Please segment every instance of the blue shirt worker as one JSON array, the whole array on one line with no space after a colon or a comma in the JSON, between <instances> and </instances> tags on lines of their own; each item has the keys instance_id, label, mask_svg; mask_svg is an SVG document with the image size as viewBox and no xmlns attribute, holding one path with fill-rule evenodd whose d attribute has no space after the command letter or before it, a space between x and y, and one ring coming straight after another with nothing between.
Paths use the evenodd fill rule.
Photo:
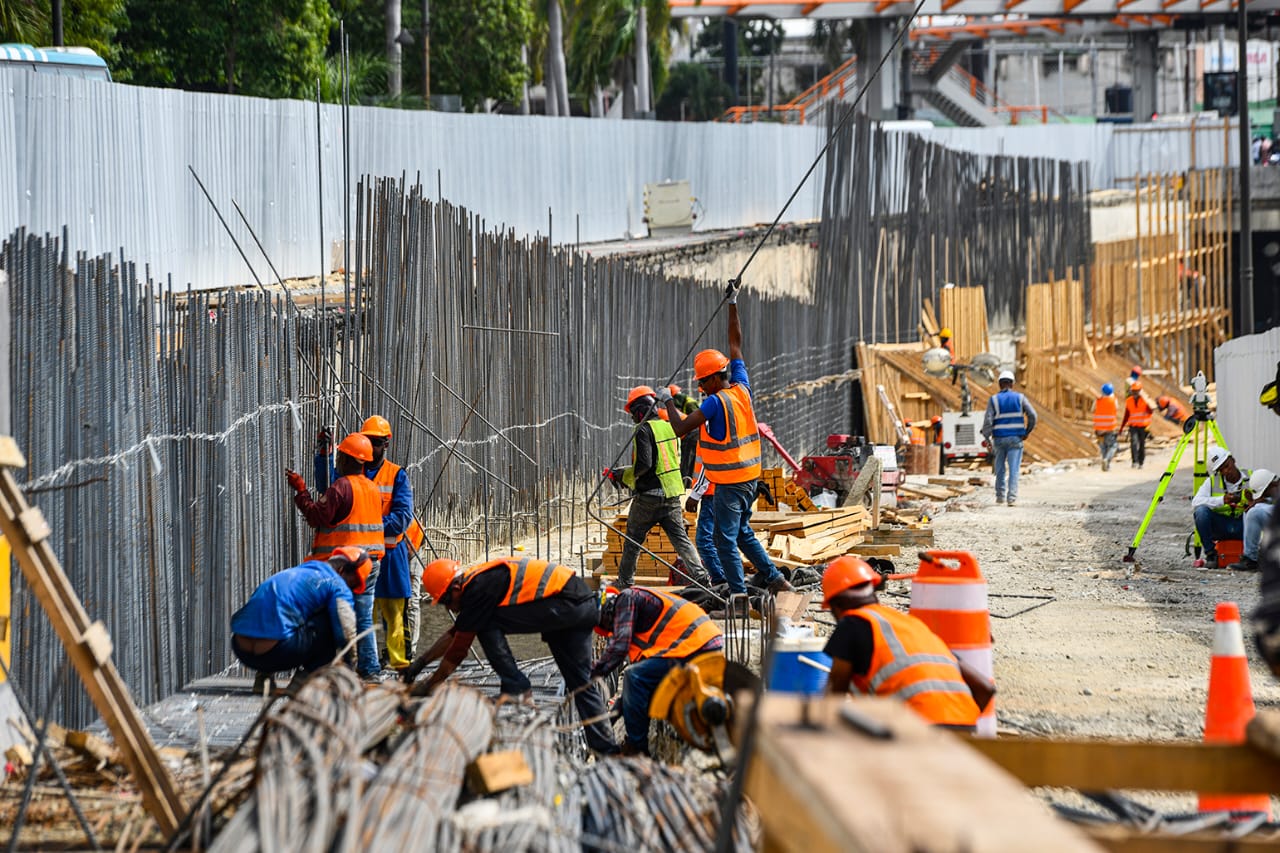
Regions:
<instances>
[{"instance_id":1,"label":"blue shirt worker","mask_svg":"<svg viewBox=\"0 0 1280 853\"><path fill-rule=\"evenodd\" d=\"M328 560L311 560L273 575L258 586L246 604L234 613L230 622L232 651L245 666L258 672L255 690L260 689L267 677L275 673L299 668L308 673L332 662L340 649L351 644L357 634L353 595L363 593L372 564L369 554L362 549L347 546L335 549ZM349 651L349 664L355 652Z\"/></svg>"},{"instance_id":2,"label":"blue shirt worker","mask_svg":"<svg viewBox=\"0 0 1280 853\"><path fill-rule=\"evenodd\" d=\"M998 377L1000 391L988 400L982 433L992 444L995 479L995 499L997 504L1004 503L1012 507L1016 502L1024 440L1032 434L1037 422L1037 413L1024 395L1012 390L1015 378L1011 371L1003 370Z\"/></svg>"},{"instance_id":3,"label":"blue shirt worker","mask_svg":"<svg viewBox=\"0 0 1280 853\"><path fill-rule=\"evenodd\" d=\"M753 582L774 592L794 589L769 558L750 526L751 506L756 496L761 469L760 439L752 402L751 388L742 350L742 336L737 305L739 288L735 281L727 289L729 357L717 350L703 350L694 357L694 372L699 388L705 397L698 410L686 417L679 412L668 389L658 389L658 400L664 404L675 435L681 437L699 429L699 453L707 479L715 486L713 505L716 547L722 571L733 595L746 593L742 553L749 558L757 573Z\"/></svg>"}]
</instances>

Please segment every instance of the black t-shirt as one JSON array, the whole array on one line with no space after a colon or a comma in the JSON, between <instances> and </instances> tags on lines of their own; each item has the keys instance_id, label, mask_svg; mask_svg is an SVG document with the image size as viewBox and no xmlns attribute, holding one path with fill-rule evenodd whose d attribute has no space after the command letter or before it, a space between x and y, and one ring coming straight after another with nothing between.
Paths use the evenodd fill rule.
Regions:
<instances>
[{"instance_id":1,"label":"black t-shirt","mask_svg":"<svg viewBox=\"0 0 1280 853\"><path fill-rule=\"evenodd\" d=\"M508 566L502 565L482 572L468 583L462 593L460 608L455 621L455 631L476 634L494 625L500 604L507 594L511 581L511 570ZM581 578L575 574L554 597L575 602L594 598L594 594ZM527 611L532 618L539 609L540 600L506 608L508 621L518 621L521 613ZM533 630L541 630L544 626L537 624L540 620L535 619L531 626Z\"/></svg>"},{"instance_id":2,"label":"black t-shirt","mask_svg":"<svg viewBox=\"0 0 1280 853\"><path fill-rule=\"evenodd\" d=\"M832 658L849 662L854 675L864 676L869 672L874 648L874 633L868 620L855 616L846 616L839 621L823 650Z\"/></svg>"}]
</instances>

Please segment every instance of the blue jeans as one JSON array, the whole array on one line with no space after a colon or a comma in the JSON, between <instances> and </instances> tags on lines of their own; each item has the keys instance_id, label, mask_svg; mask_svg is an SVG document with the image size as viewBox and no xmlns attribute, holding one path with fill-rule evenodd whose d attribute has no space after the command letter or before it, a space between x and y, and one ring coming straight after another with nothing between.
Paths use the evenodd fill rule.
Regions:
<instances>
[{"instance_id":1,"label":"blue jeans","mask_svg":"<svg viewBox=\"0 0 1280 853\"><path fill-rule=\"evenodd\" d=\"M682 663L681 659L655 657L641 660L626 666L623 677L623 705L622 709L625 726L627 745L643 749L647 748L649 727L649 708L653 693L670 670Z\"/></svg>"},{"instance_id":2,"label":"blue jeans","mask_svg":"<svg viewBox=\"0 0 1280 853\"><path fill-rule=\"evenodd\" d=\"M374 592L377 578L380 572L380 560L374 560L366 585L366 592L354 596L357 635L373 627ZM358 661L357 670L360 676L369 676L379 673L381 669L375 632L370 630L368 634L360 639L357 643Z\"/></svg>"},{"instance_id":3,"label":"blue jeans","mask_svg":"<svg viewBox=\"0 0 1280 853\"><path fill-rule=\"evenodd\" d=\"M1103 461L1109 463L1115 455L1117 451L1117 436L1115 431L1095 433L1100 447L1101 457Z\"/></svg>"},{"instance_id":4,"label":"blue jeans","mask_svg":"<svg viewBox=\"0 0 1280 853\"><path fill-rule=\"evenodd\" d=\"M1258 560L1261 535L1272 519L1274 504L1259 503L1245 513L1243 525L1243 556L1249 560Z\"/></svg>"},{"instance_id":5,"label":"blue jeans","mask_svg":"<svg viewBox=\"0 0 1280 853\"><path fill-rule=\"evenodd\" d=\"M997 503L1004 501L1006 497L1010 501L1016 501L1021 459L1023 454L1023 441L1021 437L993 437L993 465L995 476L995 495Z\"/></svg>"},{"instance_id":6,"label":"blue jeans","mask_svg":"<svg viewBox=\"0 0 1280 853\"><path fill-rule=\"evenodd\" d=\"M715 535L714 495L704 496L700 502L695 536L696 546L703 565L710 577L712 584L717 585L725 582L725 578L716 547Z\"/></svg>"},{"instance_id":7,"label":"blue jeans","mask_svg":"<svg viewBox=\"0 0 1280 853\"><path fill-rule=\"evenodd\" d=\"M781 574L771 561L750 526L750 506L755 497L758 482L754 480L746 483L732 484L717 484L713 504L715 527L715 542L721 569L732 593L741 594L746 592L742 554L746 555L763 579L763 584L767 586L781 578Z\"/></svg>"},{"instance_id":8,"label":"blue jeans","mask_svg":"<svg viewBox=\"0 0 1280 853\"><path fill-rule=\"evenodd\" d=\"M236 642L232 641L232 653L247 667L258 672L272 674L301 668L309 673L331 663L337 654L336 642L327 609L313 615L288 638L279 642L264 654L254 654L238 648Z\"/></svg>"},{"instance_id":9,"label":"blue jeans","mask_svg":"<svg viewBox=\"0 0 1280 853\"><path fill-rule=\"evenodd\" d=\"M1198 506L1193 511L1195 529L1199 536L1201 545L1206 552L1216 551L1216 543L1221 540L1240 539L1244 538L1244 518L1240 516L1232 517L1215 512L1209 506Z\"/></svg>"}]
</instances>

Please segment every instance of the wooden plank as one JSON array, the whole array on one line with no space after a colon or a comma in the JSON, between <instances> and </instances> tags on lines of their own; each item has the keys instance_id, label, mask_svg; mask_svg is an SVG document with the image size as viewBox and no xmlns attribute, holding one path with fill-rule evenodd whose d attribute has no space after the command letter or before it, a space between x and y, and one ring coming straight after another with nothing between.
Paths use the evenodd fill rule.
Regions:
<instances>
[{"instance_id":1,"label":"wooden plank","mask_svg":"<svg viewBox=\"0 0 1280 853\"><path fill-rule=\"evenodd\" d=\"M1093 826L1083 828L1089 836L1104 849L1116 853L1277 853L1280 849L1280 840L1273 838L1232 838L1222 833L1205 832L1182 835L1173 835L1161 833L1144 834L1118 826Z\"/></svg>"},{"instance_id":2,"label":"wooden plank","mask_svg":"<svg viewBox=\"0 0 1280 853\"><path fill-rule=\"evenodd\" d=\"M891 557L900 555L902 550L901 545L893 544L871 544L863 542L853 547L851 551L860 556Z\"/></svg>"},{"instance_id":3,"label":"wooden plank","mask_svg":"<svg viewBox=\"0 0 1280 853\"><path fill-rule=\"evenodd\" d=\"M533 771L529 766L522 751L516 749L480 755L466 770L467 785L476 794L493 794L515 787L532 783L534 779Z\"/></svg>"},{"instance_id":4,"label":"wooden plank","mask_svg":"<svg viewBox=\"0 0 1280 853\"><path fill-rule=\"evenodd\" d=\"M1029 739L1003 736L994 740L971 740L972 746L1029 786L1061 786L1087 790L1134 789L1165 791L1198 791L1204 793L1233 793L1280 792L1280 760L1247 745L1221 745L1190 743L1154 743L1109 741Z\"/></svg>"},{"instance_id":5,"label":"wooden plank","mask_svg":"<svg viewBox=\"0 0 1280 853\"><path fill-rule=\"evenodd\" d=\"M797 853L823 853L839 851L929 851L933 853L958 853L962 851L1095 851L1100 849L1072 826L1053 819L1029 791L970 749L962 739L928 726L899 703L891 699L827 697L808 703L808 727L799 725L803 699L767 693L760 707L757 752L747 771L746 788L759 813L765 836L764 848ZM869 739L838 719L837 713L846 704L855 711L889 727L894 736L889 740Z\"/></svg>"}]
</instances>

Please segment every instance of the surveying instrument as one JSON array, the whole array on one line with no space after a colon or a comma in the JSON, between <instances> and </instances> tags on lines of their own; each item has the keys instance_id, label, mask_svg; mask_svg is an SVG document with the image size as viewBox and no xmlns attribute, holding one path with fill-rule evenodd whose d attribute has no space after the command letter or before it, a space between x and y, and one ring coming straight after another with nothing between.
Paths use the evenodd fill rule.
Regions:
<instances>
[{"instance_id":1,"label":"surveying instrument","mask_svg":"<svg viewBox=\"0 0 1280 853\"><path fill-rule=\"evenodd\" d=\"M1209 475L1207 469L1207 454L1210 440L1226 450L1226 444L1209 409L1209 397L1207 393L1207 381L1202 370L1191 381L1193 392L1191 396L1192 412L1183 425L1183 434L1179 439L1172 456L1162 475L1148 508L1123 561L1134 562L1134 556L1151 522L1157 507L1163 500L1165 493L1183 455L1189 446L1193 448L1194 457L1192 494L1194 494ZM1198 533L1194 531L1188 538L1186 553L1190 556L1193 546L1196 558L1200 556L1202 548Z\"/></svg>"}]
</instances>

